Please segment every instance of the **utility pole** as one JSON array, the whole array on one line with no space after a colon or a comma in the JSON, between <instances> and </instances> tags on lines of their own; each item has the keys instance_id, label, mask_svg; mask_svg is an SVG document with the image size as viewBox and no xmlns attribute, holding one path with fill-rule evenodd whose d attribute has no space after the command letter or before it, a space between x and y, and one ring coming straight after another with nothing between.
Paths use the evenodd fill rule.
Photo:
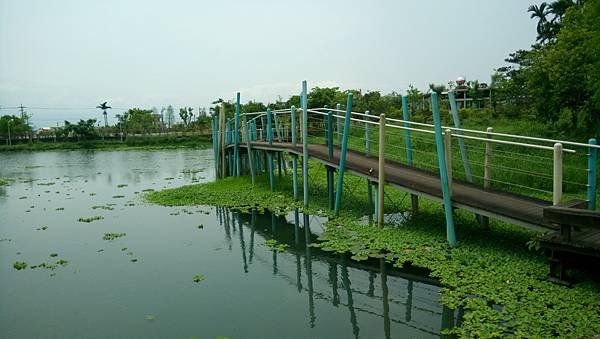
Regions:
<instances>
[{"instance_id":1,"label":"utility pole","mask_svg":"<svg viewBox=\"0 0 600 339\"><path fill-rule=\"evenodd\" d=\"M25 121L26 119L26 113L25 108L27 108L28 107L24 106L21 104L19 107L21 116L21 120L26 124L29 122Z\"/></svg>"},{"instance_id":2,"label":"utility pole","mask_svg":"<svg viewBox=\"0 0 600 339\"><path fill-rule=\"evenodd\" d=\"M7 141L9 146L12 146L11 140L10 129L10 124L12 120L12 119L9 118L7 122L8 132L8 139Z\"/></svg>"}]
</instances>

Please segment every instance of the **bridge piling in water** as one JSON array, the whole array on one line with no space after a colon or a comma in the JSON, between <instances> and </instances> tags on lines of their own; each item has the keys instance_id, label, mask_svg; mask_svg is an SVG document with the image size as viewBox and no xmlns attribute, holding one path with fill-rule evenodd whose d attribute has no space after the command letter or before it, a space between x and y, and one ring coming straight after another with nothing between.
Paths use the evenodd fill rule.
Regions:
<instances>
[{"instance_id":1,"label":"bridge piling in water","mask_svg":"<svg viewBox=\"0 0 600 339\"><path fill-rule=\"evenodd\" d=\"M234 145L234 166L235 176L240 176L240 168L239 145L239 127L240 105L240 92L237 92L236 97L235 113L234 120L234 126L233 133L234 141L233 139Z\"/></svg>"},{"instance_id":2,"label":"bridge piling in water","mask_svg":"<svg viewBox=\"0 0 600 339\"><path fill-rule=\"evenodd\" d=\"M336 189L336 194L334 210L335 216L339 216L341 207L341 201L343 189L344 177L345 170L346 164L346 157L348 145L348 139L350 132L350 125L352 110L352 101L353 97L352 92L348 93L345 117L343 135L339 159L338 175L338 179Z\"/></svg>"},{"instance_id":3,"label":"bridge piling in water","mask_svg":"<svg viewBox=\"0 0 600 339\"><path fill-rule=\"evenodd\" d=\"M308 174L308 116L307 87L307 83L305 79L302 83L302 92L301 96L302 114L302 127L303 157L303 167L302 171L303 179L303 186L304 206L308 208L309 204Z\"/></svg>"},{"instance_id":4,"label":"bridge piling in water","mask_svg":"<svg viewBox=\"0 0 600 339\"><path fill-rule=\"evenodd\" d=\"M296 202L299 198L298 181L298 157L296 154L292 154L292 170L293 192L294 199ZM292 105L290 115L291 113L291 142L294 149L296 148L297 141L296 118L296 107Z\"/></svg>"},{"instance_id":5,"label":"bridge piling in water","mask_svg":"<svg viewBox=\"0 0 600 339\"><path fill-rule=\"evenodd\" d=\"M273 155L273 151L267 151L269 178L269 182L270 190L274 192L274 172ZM267 136L269 145L273 145L273 140L272 119L272 114L271 109L267 109Z\"/></svg>"},{"instance_id":6,"label":"bridge piling in water","mask_svg":"<svg viewBox=\"0 0 600 339\"><path fill-rule=\"evenodd\" d=\"M380 114L379 135L379 143L378 176L378 190L377 199L377 221L379 228L383 227L384 221L384 204L385 170L385 138L386 118L385 114Z\"/></svg>"}]
</instances>

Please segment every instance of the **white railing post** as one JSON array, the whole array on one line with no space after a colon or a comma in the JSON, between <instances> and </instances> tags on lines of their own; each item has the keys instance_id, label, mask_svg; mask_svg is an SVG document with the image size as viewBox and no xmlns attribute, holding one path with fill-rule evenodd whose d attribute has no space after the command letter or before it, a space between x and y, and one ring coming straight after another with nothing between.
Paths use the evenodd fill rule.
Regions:
<instances>
[{"instance_id":1,"label":"white railing post","mask_svg":"<svg viewBox=\"0 0 600 339\"><path fill-rule=\"evenodd\" d=\"M562 189L563 169L562 165L563 151L563 147L561 143L555 143L554 146L553 169L553 205L557 205L560 203L562 196Z\"/></svg>"},{"instance_id":2,"label":"white railing post","mask_svg":"<svg viewBox=\"0 0 600 339\"><path fill-rule=\"evenodd\" d=\"M453 177L452 172L453 174L452 167L452 129L446 129L444 135L444 142L445 158L447 173L448 181L448 185L451 196L452 194L452 185Z\"/></svg>"}]
</instances>

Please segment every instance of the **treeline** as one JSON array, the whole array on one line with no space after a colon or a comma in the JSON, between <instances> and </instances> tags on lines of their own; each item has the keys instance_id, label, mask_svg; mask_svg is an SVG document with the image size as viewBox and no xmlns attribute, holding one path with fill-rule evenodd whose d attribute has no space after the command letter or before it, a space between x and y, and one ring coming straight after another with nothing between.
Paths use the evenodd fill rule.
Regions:
<instances>
[{"instance_id":1,"label":"treeline","mask_svg":"<svg viewBox=\"0 0 600 339\"><path fill-rule=\"evenodd\" d=\"M596 136L600 131L600 0L560 0L550 3L529 6L528 11L533 19L537 20L537 42L528 50L519 50L513 53L505 60L509 65L498 69L491 79L496 99L503 104L498 106L503 114L516 117L528 115L535 115L537 119L546 122L549 128L558 133L569 135L587 134Z\"/></svg>"},{"instance_id":2,"label":"treeline","mask_svg":"<svg viewBox=\"0 0 600 339\"><path fill-rule=\"evenodd\" d=\"M577 137L596 135L600 133L600 0L559 0L549 4L544 3L539 6L529 6L528 13L539 22L537 26L538 35L537 42L528 50L520 50L510 54L506 61L509 65L499 67L492 76L492 81L486 89L488 97L484 100L480 84L476 81L467 82L462 89L466 91L469 99L477 104L462 112L466 116L488 120L502 117L532 120L544 123L549 134ZM385 95L378 91L341 90L337 87L325 88L315 87L308 94L308 107L334 107L338 103L345 105L348 91L353 93L353 110L361 112L369 110L373 114L385 113L390 116L401 116L401 93L393 92ZM431 92L444 93L456 85L451 82L446 85L430 84L428 89L422 91L411 85L406 92L409 108L414 120L431 121L430 107L428 97ZM241 106L242 112L251 112L287 108L293 105L300 108L300 96L294 95L285 100L280 99L271 104L251 100ZM235 110L235 103L218 98L210 110L211 115L218 112L220 104L224 103L227 114L232 115ZM448 107L447 102L442 102L442 107ZM448 99L441 94L442 101Z\"/></svg>"}]
</instances>

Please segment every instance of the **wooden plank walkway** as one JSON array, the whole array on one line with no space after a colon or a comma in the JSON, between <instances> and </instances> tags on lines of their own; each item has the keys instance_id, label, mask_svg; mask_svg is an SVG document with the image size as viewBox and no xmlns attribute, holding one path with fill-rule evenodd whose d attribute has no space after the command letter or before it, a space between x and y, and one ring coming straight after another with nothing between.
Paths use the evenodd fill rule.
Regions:
<instances>
[{"instance_id":1,"label":"wooden plank walkway","mask_svg":"<svg viewBox=\"0 0 600 339\"><path fill-rule=\"evenodd\" d=\"M465 209L481 215L498 219L529 228L556 230L558 227L543 220L543 208L550 206L551 202L491 189L485 189L462 181L454 180L452 186L452 202L454 207ZM439 175L392 161L386 161L385 170L387 183L408 192L441 201L442 195ZM346 170L352 173L378 182L378 157L369 157L362 153L348 149L347 156ZM338 168L340 148L334 148L333 160L328 160L328 151L325 145L309 144L309 157L326 165ZM302 148L300 144L294 147L289 142L274 142L270 145L266 142L252 142L251 147L256 150L282 151L302 156ZM242 142L239 147L247 147Z\"/></svg>"}]
</instances>

